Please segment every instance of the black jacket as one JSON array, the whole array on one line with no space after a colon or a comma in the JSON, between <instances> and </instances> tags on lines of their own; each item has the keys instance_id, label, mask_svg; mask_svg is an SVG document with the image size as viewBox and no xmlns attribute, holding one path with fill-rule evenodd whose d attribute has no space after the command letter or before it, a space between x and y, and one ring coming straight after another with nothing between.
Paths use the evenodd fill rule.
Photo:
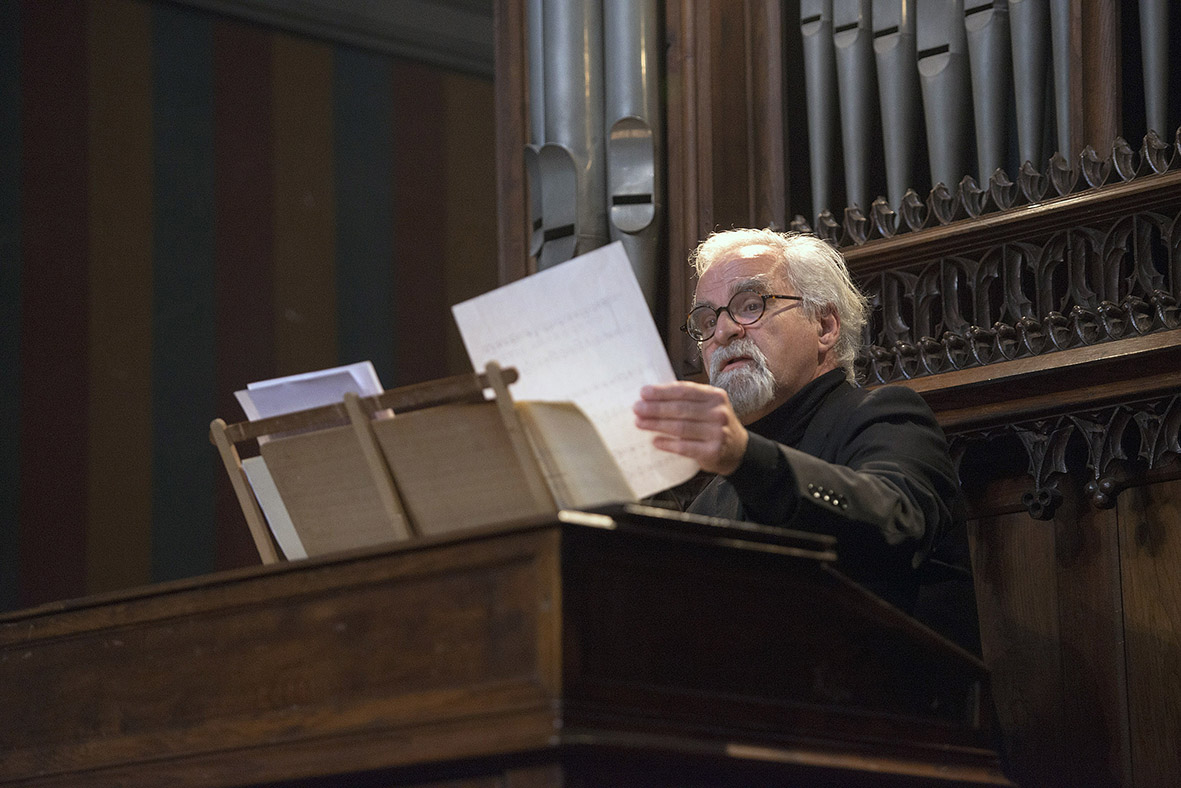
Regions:
<instances>
[{"instance_id":1,"label":"black jacket","mask_svg":"<svg viewBox=\"0 0 1181 788\"><path fill-rule=\"evenodd\" d=\"M933 550L962 528L963 509L956 472L948 454L946 440L929 407L917 393L900 385L866 389L851 386L840 369L816 378L773 413L748 426L751 437L741 465L731 476L714 478L692 504L690 512L835 535L837 539L838 570L903 609L912 610ZM955 556L951 563L967 564L962 556Z\"/></svg>"}]
</instances>

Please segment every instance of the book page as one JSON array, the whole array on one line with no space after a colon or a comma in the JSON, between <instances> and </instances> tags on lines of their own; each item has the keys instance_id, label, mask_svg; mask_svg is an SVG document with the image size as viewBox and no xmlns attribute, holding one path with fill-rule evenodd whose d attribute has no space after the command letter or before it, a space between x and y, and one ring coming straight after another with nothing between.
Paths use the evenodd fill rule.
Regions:
<instances>
[{"instance_id":1,"label":"book page","mask_svg":"<svg viewBox=\"0 0 1181 788\"><path fill-rule=\"evenodd\" d=\"M573 401L589 416L639 499L690 479L699 470L695 461L654 448L652 434L636 429L632 408L643 385L675 381L675 374L622 245L616 242L460 304L451 308L475 370L494 360L503 368L516 367L520 377L511 389L514 400Z\"/></svg>"}]
</instances>

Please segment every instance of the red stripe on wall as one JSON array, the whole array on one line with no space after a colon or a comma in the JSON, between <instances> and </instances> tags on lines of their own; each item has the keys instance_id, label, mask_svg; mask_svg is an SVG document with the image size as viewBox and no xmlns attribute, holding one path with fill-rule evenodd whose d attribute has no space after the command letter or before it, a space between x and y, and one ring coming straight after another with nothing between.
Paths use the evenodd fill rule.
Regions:
<instances>
[{"instance_id":1,"label":"red stripe on wall","mask_svg":"<svg viewBox=\"0 0 1181 788\"><path fill-rule=\"evenodd\" d=\"M217 415L231 423L244 417L233 393L253 381L275 377L274 256L273 208L272 45L273 34L250 24L220 21L214 25L215 244L217 317ZM216 564L219 569L255 564L259 559L226 473L219 469L216 504Z\"/></svg>"},{"instance_id":2,"label":"red stripe on wall","mask_svg":"<svg viewBox=\"0 0 1181 788\"><path fill-rule=\"evenodd\" d=\"M79 3L36 0L21 5L23 154L22 178L22 280L20 548L21 604L34 604L79 595L85 591L88 382L87 339L87 216L86 149L87 130L85 5Z\"/></svg>"},{"instance_id":3,"label":"red stripe on wall","mask_svg":"<svg viewBox=\"0 0 1181 788\"><path fill-rule=\"evenodd\" d=\"M398 386L447 376L446 326L452 322L448 304L443 235L447 227L445 148L445 104L441 72L423 65L397 60L393 65L394 159L394 290Z\"/></svg>"},{"instance_id":4,"label":"red stripe on wall","mask_svg":"<svg viewBox=\"0 0 1181 788\"><path fill-rule=\"evenodd\" d=\"M151 580L152 410L151 406L152 298L152 142L150 31L149 7L131 0L90 0L87 4L89 79L89 228L90 262L89 319L90 353L87 550L87 591L92 593L144 584Z\"/></svg>"}]
</instances>

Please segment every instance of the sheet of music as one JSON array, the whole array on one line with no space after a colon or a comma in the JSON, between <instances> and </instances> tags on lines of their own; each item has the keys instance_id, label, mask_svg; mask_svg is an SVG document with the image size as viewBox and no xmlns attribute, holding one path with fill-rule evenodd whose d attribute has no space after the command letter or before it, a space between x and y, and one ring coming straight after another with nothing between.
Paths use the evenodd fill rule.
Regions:
<instances>
[{"instance_id":1,"label":"sheet of music","mask_svg":"<svg viewBox=\"0 0 1181 788\"><path fill-rule=\"evenodd\" d=\"M573 401L589 416L640 499L690 479L699 469L694 461L655 449L652 435L635 428L632 408L643 385L676 380L673 369L622 245L616 242L455 306L452 310L474 368L480 371L490 360L518 370L520 377L510 390L515 400Z\"/></svg>"}]
</instances>

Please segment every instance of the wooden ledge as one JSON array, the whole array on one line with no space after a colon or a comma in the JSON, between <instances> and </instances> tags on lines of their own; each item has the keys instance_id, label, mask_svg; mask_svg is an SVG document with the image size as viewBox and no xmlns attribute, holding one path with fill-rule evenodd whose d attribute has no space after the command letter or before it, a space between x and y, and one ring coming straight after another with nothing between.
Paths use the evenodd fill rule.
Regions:
<instances>
[{"instance_id":1,"label":"wooden ledge","mask_svg":"<svg viewBox=\"0 0 1181 788\"><path fill-rule=\"evenodd\" d=\"M942 427L950 433L959 433L1128 402L1181 393L1181 328L1042 355L896 382L921 394L934 410Z\"/></svg>"}]
</instances>

